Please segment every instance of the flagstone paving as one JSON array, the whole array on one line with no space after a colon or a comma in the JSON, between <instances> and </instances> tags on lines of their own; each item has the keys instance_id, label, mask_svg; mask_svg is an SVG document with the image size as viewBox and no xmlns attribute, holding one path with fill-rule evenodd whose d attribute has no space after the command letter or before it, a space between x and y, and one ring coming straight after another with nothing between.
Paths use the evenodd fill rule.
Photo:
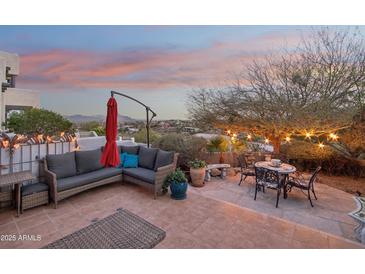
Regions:
<instances>
[{"instance_id":1,"label":"flagstone paving","mask_svg":"<svg viewBox=\"0 0 365 274\"><path fill-rule=\"evenodd\" d=\"M294 189L288 194L288 199L284 200L282 196L280 198L279 207L275 209L276 195L276 191L270 190L264 192L258 192L256 202L253 198L255 189L255 178L249 177L239 186L239 175L232 177L226 177L223 181L219 178L213 178L211 182L206 182L204 187L200 188L191 188L191 191L197 194L227 202L246 208L252 209L256 211L308 226L312 228L340 236L351 240L355 240L354 228L358 224L347 214L356 209L356 204L352 195L342 191L323 184L315 184L315 188L318 200L313 199L314 207L311 207L307 198L301 190Z\"/></svg>"},{"instance_id":2,"label":"flagstone paving","mask_svg":"<svg viewBox=\"0 0 365 274\"><path fill-rule=\"evenodd\" d=\"M39 207L25 211L19 218L15 217L15 210L10 210L0 213L0 235L40 235L41 241L22 240L12 241L0 241L0 248L38 248L80 229L99 219L106 217L122 207L131 211L166 231L166 238L155 248L363 248L363 246L355 242L299 224L278 218L270 214L262 213L226 202L196 194L196 190L191 188L188 194L188 199L181 201L172 200L167 194L154 201L151 193L141 187L135 185L115 183L85 192L60 202L58 209L54 209L51 205Z\"/></svg>"}]
</instances>

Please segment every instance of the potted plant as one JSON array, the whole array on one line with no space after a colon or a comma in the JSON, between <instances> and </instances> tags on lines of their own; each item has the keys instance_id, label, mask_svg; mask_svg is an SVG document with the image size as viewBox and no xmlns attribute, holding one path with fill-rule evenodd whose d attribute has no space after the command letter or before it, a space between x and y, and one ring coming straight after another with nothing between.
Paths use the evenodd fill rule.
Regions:
<instances>
[{"instance_id":1,"label":"potted plant","mask_svg":"<svg viewBox=\"0 0 365 274\"><path fill-rule=\"evenodd\" d=\"M187 185L187 180L185 176L185 175L181 169L177 168L176 171L173 172L167 176L162 187L162 189L163 193L167 193L168 187L170 187L171 194L171 198L177 200L182 200L186 198Z\"/></svg>"},{"instance_id":2,"label":"potted plant","mask_svg":"<svg viewBox=\"0 0 365 274\"><path fill-rule=\"evenodd\" d=\"M224 160L223 153L228 151L229 144L227 140L222 136L218 136L212 139L211 139L207 145L207 147L208 151L214 153L218 152L219 154L219 162L220 164L224 163Z\"/></svg>"},{"instance_id":3,"label":"potted plant","mask_svg":"<svg viewBox=\"0 0 365 274\"><path fill-rule=\"evenodd\" d=\"M189 162L190 169L190 173L191 181L192 185L196 187L200 187L204 186L205 170L206 165L205 161L196 159L194 160Z\"/></svg>"}]
</instances>

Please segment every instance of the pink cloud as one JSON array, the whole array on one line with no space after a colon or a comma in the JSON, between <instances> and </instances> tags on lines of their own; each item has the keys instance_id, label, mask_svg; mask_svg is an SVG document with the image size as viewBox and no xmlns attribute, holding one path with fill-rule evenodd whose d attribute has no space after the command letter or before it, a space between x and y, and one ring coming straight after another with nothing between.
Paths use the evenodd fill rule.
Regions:
<instances>
[{"instance_id":1,"label":"pink cloud","mask_svg":"<svg viewBox=\"0 0 365 274\"><path fill-rule=\"evenodd\" d=\"M226 80L230 72L241 72L244 64L250 62L268 49L272 49L285 44L294 44L298 42L298 36L290 35L285 38L279 33L271 33L245 42L217 42L206 48L186 50L141 50L100 53L85 51L53 50L29 54L21 56L21 74L18 81L21 86L42 91L91 88L102 88L106 89L115 88L125 88L138 90L147 89L190 88L205 86L217 86Z\"/></svg>"}]
</instances>

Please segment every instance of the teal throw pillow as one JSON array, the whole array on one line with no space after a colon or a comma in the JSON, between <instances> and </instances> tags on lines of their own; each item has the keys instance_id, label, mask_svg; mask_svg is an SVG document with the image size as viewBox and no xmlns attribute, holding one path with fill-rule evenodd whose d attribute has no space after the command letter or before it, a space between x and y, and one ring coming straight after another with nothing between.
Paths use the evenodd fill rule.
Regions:
<instances>
[{"instance_id":1,"label":"teal throw pillow","mask_svg":"<svg viewBox=\"0 0 365 274\"><path fill-rule=\"evenodd\" d=\"M123 168L137 168L138 166L138 155L126 154L124 158L123 164Z\"/></svg>"}]
</instances>

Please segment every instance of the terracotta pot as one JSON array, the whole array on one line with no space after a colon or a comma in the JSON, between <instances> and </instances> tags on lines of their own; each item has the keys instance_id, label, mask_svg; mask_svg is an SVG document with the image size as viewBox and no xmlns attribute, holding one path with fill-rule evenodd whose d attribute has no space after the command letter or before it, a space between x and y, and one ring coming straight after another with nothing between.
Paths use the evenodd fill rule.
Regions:
<instances>
[{"instance_id":1,"label":"terracotta pot","mask_svg":"<svg viewBox=\"0 0 365 274\"><path fill-rule=\"evenodd\" d=\"M199 187L203 187L204 185L205 172L205 168L201 168L197 169L190 168L190 172L191 182L192 186Z\"/></svg>"}]
</instances>

